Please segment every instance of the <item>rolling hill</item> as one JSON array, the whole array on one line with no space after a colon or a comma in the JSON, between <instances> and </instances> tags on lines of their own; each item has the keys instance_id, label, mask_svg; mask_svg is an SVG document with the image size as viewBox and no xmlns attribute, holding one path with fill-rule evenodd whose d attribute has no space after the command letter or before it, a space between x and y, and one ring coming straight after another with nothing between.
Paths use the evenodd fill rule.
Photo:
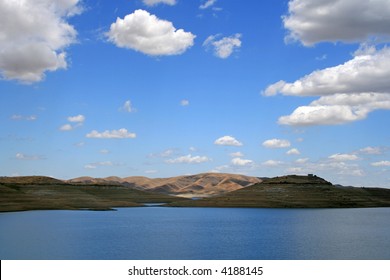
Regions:
<instances>
[{"instance_id":1,"label":"rolling hill","mask_svg":"<svg viewBox=\"0 0 390 280\"><path fill-rule=\"evenodd\" d=\"M336 186L325 180L316 176L304 176L291 175L266 179L260 183L219 196L201 199L202 200L177 202L171 203L170 206L203 207L247 207L270 208L347 208L370 207L390 207L390 189L372 188L363 188Z\"/></svg>"}]
</instances>

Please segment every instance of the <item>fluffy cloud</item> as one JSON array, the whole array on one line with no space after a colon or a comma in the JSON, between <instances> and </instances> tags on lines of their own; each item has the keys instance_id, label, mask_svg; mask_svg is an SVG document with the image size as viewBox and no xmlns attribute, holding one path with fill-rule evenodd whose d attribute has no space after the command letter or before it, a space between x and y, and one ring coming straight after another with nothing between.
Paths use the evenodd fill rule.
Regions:
<instances>
[{"instance_id":1,"label":"fluffy cloud","mask_svg":"<svg viewBox=\"0 0 390 280\"><path fill-rule=\"evenodd\" d=\"M238 158L233 158L231 161L232 164L236 166L246 166L254 164L252 160L244 159L237 157Z\"/></svg>"},{"instance_id":2,"label":"fluffy cloud","mask_svg":"<svg viewBox=\"0 0 390 280\"><path fill-rule=\"evenodd\" d=\"M231 136L224 136L220 138L216 140L215 140L214 144L218 145L227 146L240 146L244 145L233 137Z\"/></svg>"},{"instance_id":3,"label":"fluffy cloud","mask_svg":"<svg viewBox=\"0 0 390 280\"><path fill-rule=\"evenodd\" d=\"M201 9L206 9L214 5L217 1L218 0L206 0L206 1L198 7Z\"/></svg>"},{"instance_id":4,"label":"fluffy cloud","mask_svg":"<svg viewBox=\"0 0 390 280\"><path fill-rule=\"evenodd\" d=\"M66 119L70 122L79 123L83 123L85 120L85 116L80 114L80 115L75 116L71 116Z\"/></svg>"},{"instance_id":5,"label":"fluffy cloud","mask_svg":"<svg viewBox=\"0 0 390 280\"><path fill-rule=\"evenodd\" d=\"M70 124L66 124L62 125L59 129L62 131L70 131L74 129L74 127Z\"/></svg>"},{"instance_id":6,"label":"fluffy cloud","mask_svg":"<svg viewBox=\"0 0 390 280\"><path fill-rule=\"evenodd\" d=\"M383 109L390 110L390 81L388 78L390 75L390 48L384 48L379 51L372 47L364 47L355 53L355 57L349 61L341 65L316 71L292 83L288 83L281 81L271 85L264 91L264 95L269 96L279 93L284 95L305 96L320 96L322 97L306 106L301 106L294 110L292 114L280 117L278 123L284 125L295 125L299 126L312 125L336 125L361 120L367 118L368 114L373 111Z\"/></svg>"},{"instance_id":7,"label":"fluffy cloud","mask_svg":"<svg viewBox=\"0 0 390 280\"><path fill-rule=\"evenodd\" d=\"M293 0L289 2L289 14L283 17L284 27L290 31L285 40L301 41L305 45L312 45L316 43L326 41L335 42L339 41L348 42L359 42L364 41L371 37L390 36L390 3L386 0L345 0L341 1L337 0L323 0L319 1L315 0L310 1L304 0Z\"/></svg>"},{"instance_id":8,"label":"fluffy cloud","mask_svg":"<svg viewBox=\"0 0 390 280\"><path fill-rule=\"evenodd\" d=\"M110 130L112 131L107 130L103 132L99 132L95 130L92 131L86 135L87 138L91 138L110 139L117 139L132 138L136 138L136 135L137 134L128 132L127 129L123 128L122 128L118 130Z\"/></svg>"},{"instance_id":9,"label":"fluffy cloud","mask_svg":"<svg viewBox=\"0 0 390 280\"><path fill-rule=\"evenodd\" d=\"M300 155L300 151L298 149L294 148L292 149L289 150L289 152L288 150L286 154L289 155Z\"/></svg>"},{"instance_id":10,"label":"fluffy cloud","mask_svg":"<svg viewBox=\"0 0 390 280\"><path fill-rule=\"evenodd\" d=\"M353 58L345 63L337 66L315 71L312 73L292 83L288 83L281 81L267 87L263 95L270 96L279 93L284 95L303 96L322 96L343 93L365 93L369 92L386 93L390 93L390 81L388 78L390 75L390 48L384 48L378 51L373 47L365 47L357 52Z\"/></svg>"},{"instance_id":11,"label":"fluffy cloud","mask_svg":"<svg viewBox=\"0 0 390 280\"><path fill-rule=\"evenodd\" d=\"M160 4L165 4L170 5L172 6L176 4L176 0L143 0L143 3L148 6L154 6Z\"/></svg>"},{"instance_id":12,"label":"fluffy cloud","mask_svg":"<svg viewBox=\"0 0 390 280\"><path fill-rule=\"evenodd\" d=\"M193 164L197 164L207 162L212 160L206 156L192 156L191 154L187 154L189 155L178 157L178 158L166 160L166 162L171 164L180 163Z\"/></svg>"},{"instance_id":13,"label":"fluffy cloud","mask_svg":"<svg viewBox=\"0 0 390 280\"><path fill-rule=\"evenodd\" d=\"M321 97L320 99L313 102L307 106L301 106L294 110L292 114L280 117L278 120L279 124L286 125L305 126L310 125L336 125L361 120L366 118L370 112L381 109L385 109L390 110L390 94L374 93L361 93L359 94L336 94L332 96Z\"/></svg>"},{"instance_id":14,"label":"fluffy cloud","mask_svg":"<svg viewBox=\"0 0 390 280\"><path fill-rule=\"evenodd\" d=\"M337 153L339 154L335 154L328 157L330 160L337 161L354 161L359 159L359 157L354 154L343 154Z\"/></svg>"},{"instance_id":15,"label":"fluffy cloud","mask_svg":"<svg viewBox=\"0 0 390 280\"><path fill-rule=\"evenodd\" d=\"M278 139L272 139L264 141L262 145L267 148L287 148L291 146L291 144L288 140Z\"/></svg>"},{"instance_id":16,"label":"fluffy cloud","mask_svg":"<svg viewBox=\"0 0 390 280\"><path fill-rule=\"evenodd\" d=\"M212 47L214 51L215 56L224 59L228 58L231 54L239 48L240 48L242 43L240 39L241 38L241 34L236 34L232 36L228 37L224 37L220 39L218 39L222 36L220 34L218 35L214 35L210 36L204 41L203 46L207 48L208 48Z\"/></svg>"},{"instance_id":17,"label":"fluffy cloud","mask_svg":"<svg viewBox=\"0 0 390 280\"><path fill-rule=\"evenodd\" d=\"M85 117L85 116L80 114L80 115L73 116L69 116L67 119L69 122L74 123L75 123L74 125L70 124L66 124L62 125L59 129L62 131L70 131L80 126L82 126L86 118Z\"/></svg>"},{"instance_id":18,"label":"fluffy cloud","mask_svg":"<svg viewBox=\"0 0 390 280\"><path fill-rule=\"evenodd\" d=\"M7 1L0 1L0 24L1 28L0 33L0 73L5 79L16 80L26 83L31 83L41 81L45 76L45 72L50 71L54 71L67 68L66 55L65 48L76 42L77 31L66 20L73 15L81 13L81 9L79 4L80 0L63 0L59 1L47 0L34 1L20 0L9 0Z\"/></svg>"},{"instance_id":19,"label":"fluffy cloud","mask_svg":"<svg viewBox=\"0 0 390 280\"><path fill-rule=\"evenodd\" d=\"M109 40L119 47L131 49L153 56L170 55L176 55L181 54L194 44L194 39L196 36L189 32L186 32L182 29L176 29L170 21L162 20L144 10L137 10L133 13L126 16L123 18L125 19L117 18L116 22L112 23L109 32L106 34Z\"/></svg>"},{"instance_id":20,"label":"fluffy cloud","mask_svg":"<svg viewBox=\"0 0 390 280\"><path fill-rule=\"evenodd\" d=\"M377 162L371 163L372 166L377 167L390 167L390 161L381 161Z\"/></svg>"}]
</instances>

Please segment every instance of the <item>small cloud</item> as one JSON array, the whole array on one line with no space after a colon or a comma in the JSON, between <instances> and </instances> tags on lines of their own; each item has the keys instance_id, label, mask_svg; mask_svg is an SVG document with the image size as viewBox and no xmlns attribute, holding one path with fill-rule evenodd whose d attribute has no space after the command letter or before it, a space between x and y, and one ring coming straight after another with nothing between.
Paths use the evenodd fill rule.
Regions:
<instances>
[{"instance_id":1,"label":"small cloud","mask_svg":"<svg viewBox=\"0 0 390 280\"><path fill-rule=\"evenodd\" d=\"M99 151L99 153L104 154L108 154L111 152L107 149L103 149Z\"/></svg>"},{"instance_id":2,"label":"small cloud","mask_svg":"<svg viewBox=\"0 0 390 280\"><path fill-rule=\"evenodd\" d=\"M328 59L327 58L327 54L324 54L321 56L316 57L316 60L321 61Z\"/></svg>"},{"instance_id":3,"label":"small cloud","mask_svg":"<svg viewBox=\"0 0 390 280\"><path fill-rule=\"evenodd\" d=\"M11 116L11 120L21 121L19 120L33 121L37 120L37 116L36 115L32 115L28 116L18 115L15 114Z\"/></svg>"},{"instance_id":4,"label":"small cloud","mask_svg":"<svg viewBox=\"0 0 390 280\"><path fill-rule=\"evenodd\" d=\"M238 158L233 158L231 161L232 164L236 166L246 166L254 164L252 160L244 159L237 157Z\"/></svg>"},{"instance_id":5,"label":"small cloud","mask_svg":"<svg viewBox=\"0 0 390 280\"><path fill-rule=\"evenodd\" d=\"M188 101L190 100L184 99L180 101L180 105L183 106L189 106L190 102Z\"/></svg>"},{"instance_id":6,"label":"small cloud","mask_svg":"<svg viewBox=\"0 0 390 280\"><path fill-rule=\"evenodd\" d=\"M16 159L21 160L41 160L46 159L42 156L36 155L26 155L22 153L17 153L15 156Z\"/></svg>"},{"instance_id":7,"label":"small cloud","mask_svg":"<svg viewBox=\"0 0 390 280\"><path fill-rule=\"evenodd\" d=\"M147 6L155 6L159 4L166 4L172 6L176 4L176 0L143 0L143 3Z\"/></svg>"},{"instance_id":8,"label":"small cloud","mask_svg":"<svg viewBox=\"0 0 390 280\"><path fill-rule=\"evenodd\" d=\"M85 116L80 114L80 115L75 116L71 116L66 119L70 122L79 123L83 123L85 120Z\"/></svg>"},{"instance_id":9,"label":"small cloud","mask_svg":"<svg viewBox=\"0 0 390 280\"><path fill-rule=\"evenodd\" d=\"M298 164L304 164L308 162L309 160L309 158L299 158L301 159L297 159L295 162Z\"/></svg>"},{"instance_id":10,"label":"small cloud","mask_svg":"<svg viewBox=\"0 0 390 280\"><path fill-rule=\"evenodd\" d=\"M80 114L80 115L73 116L69 116L67 119L69 122L74 123L76 124L72 125L70 124L65 124L60 127L59 129L62 131L70 131L80 126L82 126L86 118L85 117L85 116Z\"/></svg>"},{"instance_id":11,"label":"small cloud","mask_svg":"<svg viewBox=\"0 0 390 280\"><path fill-rule=\"evenodd\" d=\"M291 144L288 140L278 139L272 139L264 141L262 145L267 148L287 148L291 146Z\"/></svg>"},{"instance_id":12,"label":"small cloud","mask_svg":"<svg viewBox=\"0 0 390 280\"><path fill-rule=\"evenodd\" d=\"M377 167L390 167L390 161L381 161L377 162L371 163L372 166Z\"/></svg>"},{"instance_id":13,"label":"small cloud","mask_svg":"<svg viewBox=\"0 0 390 280\"><path fill-rule=\"evenodd\" d=\"M176 149L167 149L160 153L153 153L149 154L149 156L147 157L154 158L168 158L178 153L178 150Z\"/></svg>"},{"instance_id":14,"label":"small cloud","mask_svg":"<svg viewBox=\"0 0 390 280\"><path fill-rule=\"evenodd\" d=\"M66 124L62 126L59 128L61 131L70 131L74 129L74 127L70 124Z\"/></svg>"},{"instance_id":15,"label":"small cloud","mask_svg":"<svg viewBox=\"0 0 390 280\"><path fill-rule=\"evenodd\" d=\"M269 160L262 163L263 166L272 167L277 167L283 164L283 162L281 161L271 160Z\"/></svg>"},{"instance_id":16,"label":"small cloud","mask_svg":"<svg viewBox=\"0 0 390 280\"><path fill-rule=\"evenodd\" d=\"M218 145L227 146L242 146L243 144L234 138L235 137L229 136L223 136L215 141L214 144Z\"/></svg>"},{"instance_id":17,"label":"small cloud","mask_svg":"<svg viewBox=\"0 0 390 280\"><path fill-rule=\"evenodd\" d=\"M214 5L217 1L218 0L206 0L206 1L198 7L201 9L206 9Z\"/></svg>"},{"instance_id":18,"label":"small cloud","mask_svg":"<svg viewBox=\"0 0 390 280\"><path fill-rule=\"evenodd\" d=\"M130 113L136 112L136 110L133 106L130 100L127 100L123 105L123 106L118 109L121 111L122 111Z\"/></svg>"},{"instance_id":19,"label":"small cloud","mask_svg":"<svg viewBox=\"0 0 390 280\"><path fill-rule=\"evenodd\" d=\"M294 148L292 149L289 150L289 152L288 150L286 154L289 155L300 155L300 151L298 149Z\"/></svg>"},{"instance_id":20,"label":"small cloud","mask_svg":"<svg viewBox=\"0 0 390 280\"><path fill-rule=\"evenodd\" d=\"M193 164L197 164L211 161L211 159L206 156L192 156L190 153L189 155L183 156L173 159L166 160L167 163L173 164L178 163Z\"/></svg>"},{"instance_id":21,"label":"small cloud","mask_svg":"<svg viewBox=\"0 0 390 280\"><path fill-rule=\"evenodd\" d=\"M372 147L368 146L370 147L366 147L359 150L358 153L362 154L379 155L383 153L383 149L379 147Z\"/></svg>"},{"instance_id":22,"label":"small cloud","mask_svg":"<svg viewBox=\"0 0 390 280\"><path fill-rule=\"evenodd\" d=\"M334 161L354 161L359 159L359 157L353 154L342 154L338 153L330 156L328 158Z\"/></svg>"},{"instance_id":23,"label":"small cloud","mask_svg":"<svg viewBox=\"0 0 390 280\"><path fill-rule=\"evenodd\" d=\"M242 35L238 33L229 37L224 37L220 39L221 34L209 36L204 42L203 45L206 48L210 48L211 46L214 50L214 55L222 59L225 59L229 57L235 51L239 48L240 48L242 43L240 39Z\"/></svg>"},{"instance_id":24,"label":"small cloud","mask_svg":"<svg viewBox=\"0 0 390 280\"><path fill-rule=\"evenodd\" d=\"M101 162L91 163L84 166L85 169L95 169L99 167L115 166L119 166L119 164L114 164L113 162L109 161L103 161L105 162Z\"/></svg>"},{"instance_id":25,"label":"small cloud","mask_svg":"<svg viewBox=\"0 0 390 280\"><path fill-rule=\"evenodd\" d=\"M231 158L232 157L239 158L244 156L243 153L239 152L233 152L235 153L230 153Z\"/></svg>"},{"instance_id":26,"label":"small cloud","mask_svg":"<svg viewBox=\"0 0 390 280\"><path fill-rule=\"evenodd\" d=\"M107 130L103 132L99 132L95 130L92 131L86 135L87 138L91 138L108 139L115 139L132 138L136 138L136 134L134 133L129 132L126 130L128 129L122 128L118 130L110 130L112 131Z\"/></svg>"}]
</instances>

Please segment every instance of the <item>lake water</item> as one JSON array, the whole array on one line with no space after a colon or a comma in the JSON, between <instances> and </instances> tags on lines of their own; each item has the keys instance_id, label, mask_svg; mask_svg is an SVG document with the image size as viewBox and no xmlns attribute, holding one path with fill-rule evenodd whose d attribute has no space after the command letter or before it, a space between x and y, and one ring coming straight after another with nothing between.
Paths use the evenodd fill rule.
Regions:
<instances>
[{"instance_id":1,"label":"lake water","mask_svg":"<svg viewBox=\"0 0 390 280\"><path fill-rule=\"evenodd\" d=\"M36 211L8 213L0 213L0 259L147 259L177 259L181 260L200 259L301 259L305 260L314 259L390 259L390 208L360 209L260 209L225 208L188 208L145 207L141 208L124 208L117 211Z\"/></svg>"}]
</instances>

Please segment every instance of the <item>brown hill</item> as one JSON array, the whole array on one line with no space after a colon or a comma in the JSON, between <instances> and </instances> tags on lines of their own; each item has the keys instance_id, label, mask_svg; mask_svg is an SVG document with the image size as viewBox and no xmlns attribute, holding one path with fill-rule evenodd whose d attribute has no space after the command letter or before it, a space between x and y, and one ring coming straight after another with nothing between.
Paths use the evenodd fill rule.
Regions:
<instances>
[{"instance_id":1,"label":"brown hill","mask_svg":"<svg viewBox=\"0 0 390 280\"><path fill-rule=\"evenodd\" d=\"M204 173L195 175L182 176L167 178L159 178L153 179L145 177L137 176L123 178L113 177L101 178L81 177L66 181L70 183L84 183L107 184L119 184L137 189L167 194L171 194L188 197L202 197L206 196L219 195L258 183L263 182L260 178L234 174L214 173Z\"/></svg>"},{"instance_id":2,"label":"brown hill","mask_svg":"<svg viewBox=\"0 0 390 280\"><path fill-rule=\"evenodd\" d=\"M315 176L301 176L291 175L266 179L261 183L257 184L219 196L193 201L179 202L171 204L171 206L206 207L248 207L271 208L335 208L380 207L390 207L390 189L370 188L362 188L335 186L323 179Z\"/></svg>"},{"instance_id":3,"label":"brown hill","mask_svg":"<svg viewBox=\"0 0 390 280\"><path fill-rule=\"evenodd\" d=\"M60 184L64 184L64 182L60 180L51 177L43 176L17 176L15 177L0 177L0 184L20 184L18 185L26 184L41 185Z\"/></svg>"},{"instance_id":4,"label":"brown hill","mask_svg":"<svg viewBox=\"0 0 390 280\"><path fill-rule=\"evenodd\" d=\"M116 207L123 207L142 206L146 203L167 203L185 199L167 195L133 189L122 185L98 184L70 184L55 179L43 177L20 177L6 178L2 177L0 180L0 212L32 210L67 209L82 209L107 210Z\"/></svg>"}]
</instances>

